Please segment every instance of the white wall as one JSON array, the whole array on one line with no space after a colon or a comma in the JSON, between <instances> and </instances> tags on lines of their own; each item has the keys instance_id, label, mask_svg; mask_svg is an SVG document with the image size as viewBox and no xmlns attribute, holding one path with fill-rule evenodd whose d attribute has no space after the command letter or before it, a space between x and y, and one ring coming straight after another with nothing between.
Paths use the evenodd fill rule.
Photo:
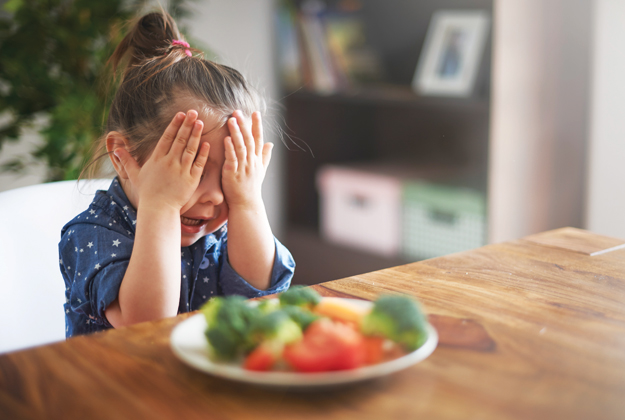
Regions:
<instances>
[{"instance_id":1,"label":"white wall","mask_svg":"<svg viewBox=\"0 0 625 420\"><path fill-rule=\"evenodd\" d=\"M6 172L0 172L0 192L21 187L42 183L46 175L46 167L42 164L29 166L27 171L23 174L17 174ZM30 129L25 131L21 138L16 142L5 142L3 146L0 150L0 166L20 156L26 155L33 151L39 143L41 139L36 130Z\"/></svg>"},{"instance_id":2,"label":"white wall","mask_svg":"<svg viewBox=\"0 0 625 420\"><path fill-rule=\"evenodd\" d=\"M589 159L589 167L586 226L595 232L625 239L625 68L625 0L594 0L594 23L592 95Z\"/></svg>"},{"instance_id":3,"label":"white wall","mask_svg":"<svg viewBox=\"0 0 625 420\"><path fill-rule=\"evenodd\" d=\"M497 242L519 238L532 233L565 226L583 227L587 140L589 68L591 29L591 0L495 0L494 27L491 136L489 178L489 242Z\"/></svg>"}]
</instances>

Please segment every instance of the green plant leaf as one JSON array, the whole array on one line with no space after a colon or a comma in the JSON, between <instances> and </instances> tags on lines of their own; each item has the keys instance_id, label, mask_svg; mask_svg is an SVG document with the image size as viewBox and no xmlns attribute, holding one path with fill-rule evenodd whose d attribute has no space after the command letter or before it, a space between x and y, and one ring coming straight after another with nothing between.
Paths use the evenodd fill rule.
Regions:
<instances>
[{"instance_id":1,"label":"green plant leaf","mask_svg":"<svg viewBox=\"0 0 625 420\"><path fill-rule=\"evenodd\" d=\"M0 147L7 141L18 139L22 132L39 115L47 116L45 125L39 129L44 141L31 155L21 157L2 167L0 171L20 171L35 161L44 162L48 168L47 180L73 179L78 176L92 149L92 145L101 135L116 84L103 82L111 79L106 62L129 28L124 24L137 13L144 12L148 0L9 0L2 6L11 16L0 16L0 114L9 113L13 117L0 127ZM191 14L185 2L194 0L172 0L169 4L170 13L179 19Z\"/></svg>"},{"instance_id":2,"label":"green plant leaf","mask_svg":"<svg viewBox=\"0 0 625 420\"><path fill-rule=\"evenodd\" d=\"M14 13L22 6L23 1L21 0L9 0L4 4L3 8L4 10L9 12Z\"/></svg>"}]
</instances>

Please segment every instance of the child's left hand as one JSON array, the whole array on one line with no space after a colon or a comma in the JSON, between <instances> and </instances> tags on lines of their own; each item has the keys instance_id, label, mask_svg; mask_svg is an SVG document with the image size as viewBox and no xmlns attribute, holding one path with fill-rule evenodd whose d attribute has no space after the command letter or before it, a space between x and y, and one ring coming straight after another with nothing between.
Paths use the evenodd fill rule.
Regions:
<instances>
[{"instance_id":1,"label":"child's left hand","mask_svg":"<svg viewBox=\"0 0 625 420\"><path fill-rule=\"evenodd\" d=\"M261 188L267 168L270 162L273 143L264 143L261 116L259 112L253 112L250 124L241 111L235 111L227 123L230 135L224 139L225 155L225 160L222 171L222 186L226 201L230 210L241 208L252 208L262 204Z\"/></svg>"}]
</instances>

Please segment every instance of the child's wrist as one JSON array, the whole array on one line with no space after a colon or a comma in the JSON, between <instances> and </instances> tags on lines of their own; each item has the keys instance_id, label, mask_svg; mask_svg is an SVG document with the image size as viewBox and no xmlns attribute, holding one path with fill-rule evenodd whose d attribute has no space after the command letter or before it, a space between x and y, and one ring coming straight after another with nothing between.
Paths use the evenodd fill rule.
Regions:
<instances>
[{"instance_id":1,"label":"child's wrist","mask_svg":"<svg viewBox=\"0 0 625 420\"><path fill-rule=\"evenodd\" d=\"M237 202L233 203L227 202L230 214L239 212L252 213L265 213L265 208L264 203L261 198L259 199L242 202Z\"/></svg>"},{"instance_id":2,"label":"child's wrist","mask_svg":"<svg viewBox=\"0 0 625 420\"><path fill-rule=\"evenodd\" d=\"M147 195L143 197L139 197L137 208L138 211L141 206L145 210L149 209L153 211L174 212L180 214L181 207L179 205L169 202L161 197L151 195Z\"/></svg>"},{"instance_id":3,"label":"child's wrist","mask_svg":"<svg viewBox=\"0 0 625 420\"><path fill-rule=\"evenodd\" d=\"M165 205L161 203L154 203L148 201L142 202L137 211L137 217L143 219L174 219L178 220L180 216L180 209L173 206Z\"/></svg>"}]
</instances>

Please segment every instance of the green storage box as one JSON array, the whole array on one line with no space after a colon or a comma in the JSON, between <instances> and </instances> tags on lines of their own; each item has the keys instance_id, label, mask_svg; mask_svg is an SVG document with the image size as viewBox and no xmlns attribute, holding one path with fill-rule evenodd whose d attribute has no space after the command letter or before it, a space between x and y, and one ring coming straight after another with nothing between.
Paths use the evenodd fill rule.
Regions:
<instances>
[{"instance_id":1,"label":"green storage box","mask_svg":"<svg viewBox=\"0 0 625 420\"><path fill-rule=\"evenodd\" d=\"M484 194L478 191L466 188L432 184L423 182L405 182L403 188L403 234L402 245L404 256L414 260L432 258L479 247L484 245L486 241L486 200Z\"/></svg>"}]
</instances>

